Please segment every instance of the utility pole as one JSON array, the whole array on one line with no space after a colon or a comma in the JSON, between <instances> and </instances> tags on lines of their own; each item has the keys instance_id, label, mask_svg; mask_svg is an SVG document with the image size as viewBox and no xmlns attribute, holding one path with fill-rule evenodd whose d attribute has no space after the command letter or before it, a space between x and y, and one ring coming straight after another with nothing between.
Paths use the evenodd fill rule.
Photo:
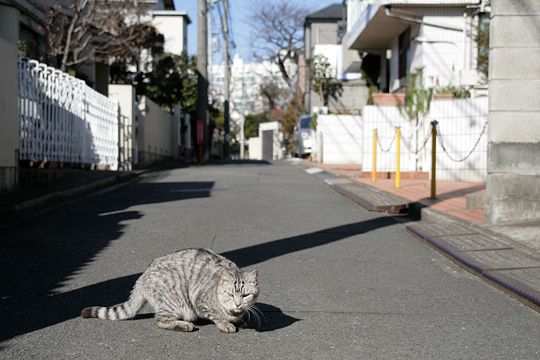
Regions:
<instances>
[{"instance_id":1,"label":"utility pole","mask_svg":"<svg viewBox=\"0 0 540 360\"><path fill-rule=\"evenodd\" d=\"M197 98L197 148L197 157L198 161L205 161L209 159L209 138L208 129L209 125L208 118L208 58L207 51L208 47L207 26L207 0L198 0L198 34L197 69L198 75Z\"/></svg>"},{"instance_id":2,"label":"utility pole","mask_svg":"<svg viewBox=\"0 0 540 360\"><path fill-rule=\"evenodd\" d=\"M225 134L224 139L224 158L227 159L229 158L230 124L230 116L229 112L230 96L230 78L229 55L229 36L228 17L229 13L228 0L223 0L224 16L222 20L222 27L224 39L224 83L225 87L224 92L224 130Z\"/></svg>"}]
</instances>

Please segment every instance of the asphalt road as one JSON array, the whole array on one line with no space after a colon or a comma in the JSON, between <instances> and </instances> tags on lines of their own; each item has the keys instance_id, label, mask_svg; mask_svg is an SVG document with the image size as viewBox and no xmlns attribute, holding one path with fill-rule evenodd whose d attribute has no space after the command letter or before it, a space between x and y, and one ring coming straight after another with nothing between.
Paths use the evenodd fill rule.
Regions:
<instances>
[{"instance_id":1,"label":"asphalt road","mask_svg":"<svg viewBox=\"0 0 540 360\"><path fill-rule=\"evenodd\" d=\"M405 232L404 224L394 218L366 211L331 190L318 180L288 163L211 165L159 172L145 176L141 181L104 194L87 198L36 217L0 228L0 358L5 359L524 359L540 359L540 316L531 309L460 268ZM222 334L211 324L200 324L193 334L158 330L150 313L133 320L116 322L78 317L81 308L92 305L111 305L125 300L138 276L154 258L186 247L210 247L249 269L259 269L261 290L260 305L265 320L255 329L244 329L234 334Z\"/></svg>"}]
</instances>

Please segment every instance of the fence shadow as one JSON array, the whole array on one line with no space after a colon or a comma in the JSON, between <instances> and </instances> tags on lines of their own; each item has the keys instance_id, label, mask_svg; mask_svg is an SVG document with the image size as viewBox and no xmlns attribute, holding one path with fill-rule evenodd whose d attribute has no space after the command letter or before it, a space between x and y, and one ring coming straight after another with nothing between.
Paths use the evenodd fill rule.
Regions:
<instances>
[{"instance_id":1,"label":"fence shadow","mask_svg":"<svg viewBox=\"0 0 540 360\"><path fill-rule=\"evenodd\" d=\"M215 182L156 182L152 183L137 183L109 194L79 201L74 205L69 205L52 212L10 224L0 229L0 342L22 334L52 325L79 315L81 305L86 304L89 299L105 304L124 300L136 279L135 275L90 286L77 290L60 293L56 290L93 260L95 256L109 246L123 234L126 222L142 218L145 214L135 210L128 210L132 206L161 203L188 199L209 197Z\"/></svg>"},{"instance_id":2,"label":"fence shadow","mask_svg":"<svg viewBox=\"0 0 540 360\"><path fill-rule=\"evenodd\" d=\"M121 235L123 226L122 221L143 217L138 211L122 211L128 207L139 204L180 200L195 197L204 197L210 194L196 190L213 186L212 182L202 183L162 183L138 184L138 192L142 194L138 200L127 199L117 203L109 201L89 210L83 210L83 223L73 222L65 228L50 226L47 233L43 233L43 226L36 234L29 225L26 231L18 229L0 231L3 240L0 245L1 257L0 269L2 274L10 274L1 278L0 312L2 326L0 330L0 350L3 341L71 319L78 317L82 307L96 305L109 306L125 301L140 273L113 279L65 292L55 292L56 288L91 261L93 257ZM242 267L255 264L288 254L324 245L398 223L396 218L384 216L368 220L329 228L305 234L279 239L222 253ZM256 331L263 332L284 328L300 320L284 313L277 306L261 303L260 308L265 317L260 325L250 323ZM45 216L35 226L56 220ZM181 187L195 192L170 192ZM74 212L76 208L66 207L66 212Z\"/></svg>"}]
</instances>

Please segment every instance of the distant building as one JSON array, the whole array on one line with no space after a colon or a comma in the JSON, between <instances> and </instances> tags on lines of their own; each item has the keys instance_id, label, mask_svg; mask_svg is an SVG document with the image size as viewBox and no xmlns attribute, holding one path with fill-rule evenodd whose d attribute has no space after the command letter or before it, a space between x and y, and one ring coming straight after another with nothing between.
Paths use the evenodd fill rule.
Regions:
<instances>
[{"instance_id":1,"label":"distant building","mask_svg":"<svg viewBox=\"0 0 540 360\"><path fill-rule=\"evenodd\" d=\"M377 1L355 0L348 0L347 46L367 54L378 63L380 90L387 92L401 91L405 85L407 73L418 68L424 68L424 76L428 86L473 86L482 83L483 79L477 68L478 45L475 40L479 23L484 15L485 1L471 0L381 0Z\"/></svg>"},{"instance_id":2,"label":"distant building","mask_svg":"<svg viewBox=\"0 0 540 360\"><path fill-rule=\"evenodd\" d=\"M178 55L187 50L188 46L187 42L188 36L187 37L188 31L187 27L191 22L191 20L185 11L177 11L174 4L173 0L157 0L151 13L152 19L152 24L164 37L164 51L173 54Z\"/></svg>"},{"instance_id":3,"label":"distant building","mask_svg":"<svg viewBox=\"0 0 540 360\"><path fill-rule=\"evenodd\" d=\"M279 106L279 100L283 100L287 95L286 90L288 87L282 78L277 64L266 61L259 63L247 63L237 54L230 65L231 73L230 85L231 107L231 113L243 114L246 113L259 113L269 109L269 102L261 93L261 86L268 84L274 84L278 87L283 90L283 97L277 101ZM209 92L212 99L216 101L221 105L224 100L224 64L213 64L209 70L210 85Z\"/></svg>"},{"instance_id":4,"label":"distant building","mask_svg":"<svg viewBox=\"0 0 540 360\"><path fill-rule=\"evenodd\" d=\"M12 37L17 45L19 51L29 58L37 60L44 63L51 64L52 60L49 54L46 37L46 27L48 20L48 7L43 1L33 0L6 0L1 3L2 9L0 21L0 25L4 37Z\"/></svg>"},{"instance_id":5,"label":"distant building","mask_svg":"<svg viewBox=\"0 0 540 360\"><path fill-rule=\"evenodd\" d=\"M334 77L342 86L341 95L336 99L329 99L329 110L335 112L358 113L366 102L367 92L365 81L361 79L360 70L360 59L358 51L349 49L342 43L346 18L346 9L342 3L337 3L321 9L306 16L304 24L304 36L305 82L301 87L304 91L304 101L307 112L311 112L314 108L322 106L319 96L313 91L309 74L309 68L314 56L323 55L331 65Z\"/></svg>"}]
</instances>

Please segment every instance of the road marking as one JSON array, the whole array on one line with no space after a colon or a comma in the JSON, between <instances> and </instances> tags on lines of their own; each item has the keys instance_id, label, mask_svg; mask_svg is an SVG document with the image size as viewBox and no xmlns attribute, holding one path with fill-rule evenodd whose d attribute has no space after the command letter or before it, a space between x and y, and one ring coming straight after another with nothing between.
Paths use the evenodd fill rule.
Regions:
<instances>
[{"instance_id":1,"label":"road marking","mask_svg":"<svg viewBox=\"0 0 540 360\"><path fill-rule=\"evenodd\" d=\"M318 173L323 172L323 170L319 168L315 167L311 167L313 168L309 168L304 171L309 174L314 174Z\"/></svg>"}]
</instances>

